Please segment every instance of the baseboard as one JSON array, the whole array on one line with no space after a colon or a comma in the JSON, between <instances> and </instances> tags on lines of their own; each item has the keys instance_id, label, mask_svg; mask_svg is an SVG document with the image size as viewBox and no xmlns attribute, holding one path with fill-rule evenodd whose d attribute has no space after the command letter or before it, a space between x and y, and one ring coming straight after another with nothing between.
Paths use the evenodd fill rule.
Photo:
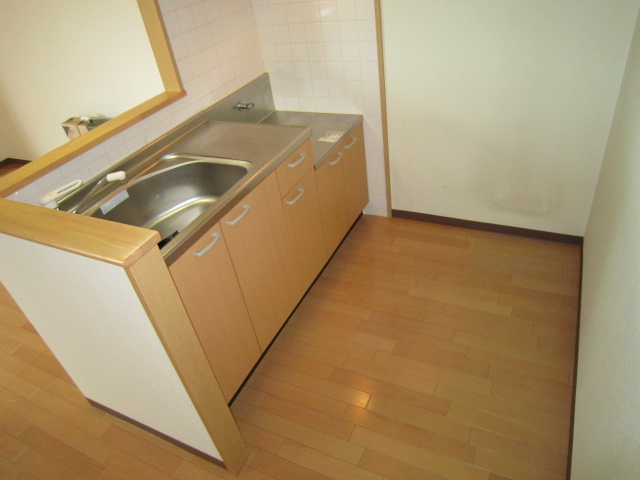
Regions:
<instances>
[{"instance_id":1,"label":"baseboard","mask_svg":"<svg viewBox=\"0 0 640 480\"><path fill-rule=\"evenodd\" d=\"M516 227L466 220L428 214L392 209L392 217L408 219L439 224L459 227L482 231L525 237L577 245L583 245L583 237Z\"/></svg>"},{"instance_id":2,"label":"baseboard","mask_svg":"<svg viewBox=\"0 0 640 480\"><path fill-rule=\"evenodd\" d=\"M579 278L578 301L578 306L576 328L576 341L574 353L573 389L572 397L571 410L570 431L566 477L567 480L571 480L572 459L574 438L575 414L577 391L577 384L578 366L580 339L581 313L583 276L584 268L584 250L581 248L580 257L580 271Z\"/></svg>"}]
</instances>

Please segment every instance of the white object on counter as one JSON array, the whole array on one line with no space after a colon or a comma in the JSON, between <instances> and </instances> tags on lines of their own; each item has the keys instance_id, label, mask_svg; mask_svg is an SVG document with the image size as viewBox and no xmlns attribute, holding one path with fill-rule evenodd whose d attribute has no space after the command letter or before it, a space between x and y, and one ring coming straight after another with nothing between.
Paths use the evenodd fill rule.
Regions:
<instances>
[{"instance_id":1,"label":"white object on counter","mask_svg":"<svg viewBox=\"0 0 640 480\"><path fill-rule=\"evenodd\" d=\"M39 201L40 204L48 208L57 208L59 199L71 193L81 187L83 183L82 179L77 179L53 191L48 193L41 197Z\"/></svg>"}]
</instances>

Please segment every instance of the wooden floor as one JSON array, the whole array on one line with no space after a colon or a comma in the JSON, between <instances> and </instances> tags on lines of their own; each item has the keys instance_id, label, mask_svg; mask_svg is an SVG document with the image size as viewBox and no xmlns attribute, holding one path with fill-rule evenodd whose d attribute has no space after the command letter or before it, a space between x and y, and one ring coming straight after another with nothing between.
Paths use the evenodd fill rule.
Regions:
<instances>
[{"instance_id":1,"label":"wooden floor","mask_svg":"<svg viewBox=\"0 0 640 480\"><path fill-rule=\"evenodd\" d=\"M239 478L247 480L273 479L292 480L441 480L552 480L565 478L569 437L580 254L579 247L396 219L363 216L231 406L251 455ZM9 305L0 309L0 479L192 480L229 478L202 460L88 405L30 326Z\"/></svg>"}]
</instances>

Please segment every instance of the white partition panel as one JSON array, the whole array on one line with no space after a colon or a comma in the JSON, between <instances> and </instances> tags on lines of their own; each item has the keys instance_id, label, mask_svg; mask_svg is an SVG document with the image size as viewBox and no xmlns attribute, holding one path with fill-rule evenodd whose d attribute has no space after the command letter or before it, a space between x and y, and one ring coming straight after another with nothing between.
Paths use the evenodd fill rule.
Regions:
<instances>
[{"instance_id":1,"label":"white partition panel","mask_svg":"<svg viewBox=\"0 0 640 480\"><path fill-rule=\"evenodd\" d=\"M86 397L200 451L219 459L220 455L186 391L156 333L124 269L120 267L6 235L0 234L0 279L52 351Z\"/></svg>"}]
</instances>

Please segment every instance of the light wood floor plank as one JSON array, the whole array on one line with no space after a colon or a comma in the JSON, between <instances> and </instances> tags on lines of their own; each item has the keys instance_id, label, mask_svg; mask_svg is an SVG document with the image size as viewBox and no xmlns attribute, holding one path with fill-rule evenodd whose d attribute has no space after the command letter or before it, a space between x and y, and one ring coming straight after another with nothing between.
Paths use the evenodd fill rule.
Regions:
<instances>
[{"instance_id":1,"label":"light wood floor plank","mask_svg":"<svg viewBox=\"0 0 640 480\"><path fill-rule=\"evenodd\" d=\"M334 480L385 480L379 475L373 474L354 465L339 460L332 456L324 454L318 451L287 440L280 449L278 453L279 456L318 473L325 475Z\"/></svg>"},{"instance_id":2,"label":"light wood floor plank","mask_svg":"<svg viewBox=\"0 0 640 480\"><path fill-rule=\"evenodd\" d=\"M479 466L506 476L515 480L565 480L566 474L560 474L541 469L519 461L512 457L488 450L478 449L475 463Z\"/></svg>"},{"instance_id":3,"label":"light wood floor plank","mask_svg":"<svg viewBox=\"0 0 640 480\"><path fill-rule=\"evenodd\" d=\"M438 314L429 314L422 320L415 320L390 314L383 312L374 312L369 320L362 323L359 329L363 331L378 332L378 334L398 341L415 339L415 335L420 336L420 340L426 342L432 341L437 342L446 350L445 345L455 350L455 346L450 344L455 337L456 330L446 323L437 325L427 320ZM464 353L465 349L460 349L459 353Z\"/></svg>"},{"instance_id":4,"label":"light wood floor plank","mask_svg":"<svg viewBox=\"0 0 640 480\"><path fill-rule=\"evenodd\" d=\"M275 396L268 396L259 408L266 411L292 420L303 425L309 426L316 430L344 440L348 440L354 427L351 423L345 421L338 417L323 413L291 401Z\"/></svg>"},{"instance_id":5,"label":"light wood floor plank","mask_svg":"<svg viewBox=\"0 0 640 480\"><path fill-rule=\"evenodd\" d=\"M169 442L89 405L4 289L0 286L0 478L11 480L299 480L556 480L564 478L568 459L581 247L414 221L365 216L359 220L236 397L231 409L249 451L249 458L237 477Z\"/></svg>"},{"instance_id":6,"label":"light wood floor plank","mask_svg":"<svg viewBox=\"0 0 640 480\"><path fill-rule=\"evenodd\" d=\"M444 477L390 457L369 450L365 450L359 466L364 469L378 474L383 476L387 479L394 480L446 480Z\"/></svg>"},{"instance_id":7,"label":"light wood floor plank","mask_svg":"<svg viewBox=\"0 0 640 480\"><path fill-rule=\"evenodd\" d=\"M567 455L558 454L545 447L540 447L527 443L511 439L501 435L477 428L474 428L470 439L470 443L486 450L493 451L509 456L522 462L541 469L561 475L565 473L566 469Z\"/></svg>"},{"instance_id":8,"label":"light wood floor plank","mask_svg":"<svg viewBox=\"0 0 640 480\"><path fill-rule=\"evenodd\" d=\"M292 440L349 463L357 465L363 452L362 448L356 444L346 441L299 423L294 420L277 415L258 408L254 408L249 413L245 419L246 422L275 433L286 439Z\"/></svg>"},{"instance_id":9,"label":"light wood floor plank","mask_svg":"<svg viewBox=\"0 0 640 480\"><path fill-rule=\"evenodd\" d=\"M452 421L444 415L435 414L414 406L404 404L403 402L391 400L374 395L367 406L367 410L371 411L392 419L411 425L418 427L424 430L431 431L464 443L468 442L472 428L468 425Z\"/></svg>"},{"instance_id":10,"label":"light wood floor plank","mask_svg":"<svg viewBox=\"0 0 640 480\"><path fill-rule=\"evenodd\" d=\"M488 395L491 391L493 382L484 378L466 374L438 366L426 364L421 362L378 351L375 356L373 361L375 365L379 365L405 372L420 378L443 383L465 389L469 391Z\"/></svg>"},{"instance_id":11,"label":"light wood floor plank","mask_svg":"<svg viewBox=\"0 0 640 480\"><path fill-rule=\"evenodd\" d=\"M416 374L416 372L407 371L379 364L373 364L369 362L354 358L349 358L345 364L343 369L385 382L426 394L433 394L437 383L435 380L428 378L424 375Z\"/></svg>"},{"instance_id":12,"label":"light wood floor plank","mask_svg":"<svg viewBox=\"0 0 640 480\"><path fill-rule=\"evenodd\" d=\"M373 306L375 311L382 312L386 311L379 308L375 308L377 304L373 303L373 300L377 300L407 307L411 309L405 314L398 313L398 315L409 318L422 319L426 312L441 312L445 305L441 302L431 300L406 294L406 292L399 293L385 288L378 288L356 284L351 284L348 288L350 294L361 298L360 301Z\"/></svg>"},{"instance_id":13,"label":"light wood floor plank","mask_svg":"<svg viewBox=\"0 0 640 480\"><path fill-rule=\"evenodd\" d=\"M465 441L456 440L431 430L422 429L368 409L363 409L351 406L347 410L344 418L358 426L384 435L392 439L401 441L448 457L452 457L463 462L472 462L476 449Z\"/></svg>"},{"instance_id":14,"label":"light wood floor plank","mask_svg":"<svg viewBox=\"0 0 640 480\"><path fill-rule=\"evenodd\" d=\"M433 451L391 438L380 433L357 426L354 431L351 441L366 448L434 473L441 475L452 480L487 480L489 475L488 471L473 466L467 463L458 461L451 457L433 452Z\"/></svg>"},{"instance_id":15,"label":"light wood floor plank","mask_svg":"<svg viewBox=\"0 0 640 480\"><path fill-rule=\"evenodd\" d=\"M346 410L349 404L309 390L271 378L265 377L258 388L264 392L285 399L289 400L317 411L323 413L336 417L341 418ZM335 369L330 380L334 381Z\"/></svg>"},{"instance_id":16,"label":"light wood floor plank","mask_svg":"<svg viewBox=\"0 0 640 480\"><path fill-rule=\"evenodd\" d=\"M331 380L337 383L355 388L383 398L400 402L406 406L413 406L440 415L446 415L449 408L450 402L429 394L422 393L412 389L402 387L396 384L375 379L370 376L356 373L343 369L335 369L331 376Z\"/></svg>"}]
</instances>

